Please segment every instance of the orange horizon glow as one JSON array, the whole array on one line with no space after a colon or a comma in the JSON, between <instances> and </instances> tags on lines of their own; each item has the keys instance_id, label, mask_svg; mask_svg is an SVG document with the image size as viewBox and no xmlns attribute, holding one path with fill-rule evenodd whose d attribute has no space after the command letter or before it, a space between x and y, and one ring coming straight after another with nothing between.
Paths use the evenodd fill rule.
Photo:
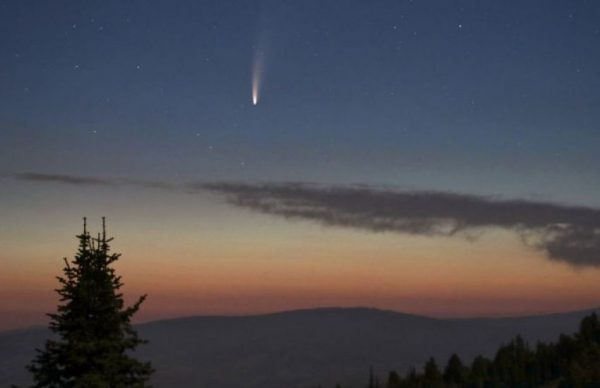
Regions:
<instances>
[{"instance_id":1,"label":"orange horizon glow","mask_svg":"<svg viewBox=\"0 0 600 388\"><path fill-rule=\"evenodd\" d=\"M58 285L55 277L61 274L63 257L72 257L77 245L75 235L81 231L81 214L88 214L88 225L93 233L102 215L107 215L109 234L115 237L112 248L123 255L115 267L126 285L123 290L128 301L147 292L148 298L135 318L136 322L190 315L240 315L319 307L372 307L438 317L505 316L560 312L600 306L600 270L592 267L578 269L546 258L542 252L526 246L514 233L498 229L487 231L473 241L462 238L414 236L392 233L369 233L350 229L322 227L310 222L297 222L241 211L201 195L142 191L136 192L136 202L116 189L101 191L92 211L85 191L61 191L55 196L49 195L29 206L15 206L18 212L6 212L5 223L12 226L4 231L0 256L3 266L0 276L0 330L46 323L45 313L55 311L57 300L54 290ZM52 220L51 226L40 220Z\"/></svg>"},{"instance_id":2,"label":"orange horizon glow","mask_svg":"<svg viewBox=\"0 0 600 388\"><path fill-rule=\"evenodd\" d=\"M538 252L524 248L513 235L499 231L475 243L441 238L433 240L421 237L403 237L387 234L367 234L344 230L317 230L303 229L293 238L283 238L294 226L278 221L269 221L280 226L277 234L262 235L258 230L256 236L228 234L229 245L211 235L199 240L182 234L176 242L159 234L150 239L151 245L136 240L115 242L115 250L124 254L116 266L125 283L124 292L129 301L143 294L150 294L136 318L136 322L193 315L242 315L321 307L371 307L437 317L507 316L563 312L600 306L600 284L597 280L598 269L576 270L563 264L550 262ZM13 252L14 256L2 258L6 269L0 276L0 312L10 312L11 318L0 322L0 329L15 328L47 321L43 314L54 310L57 300L52 290L58 286L54 276L60 275L62 264L59 252L72 252L73 248L61 243L48 248L49 253ZM346 243L336 244L342 238Z\"/></svg>"}]
</instances>

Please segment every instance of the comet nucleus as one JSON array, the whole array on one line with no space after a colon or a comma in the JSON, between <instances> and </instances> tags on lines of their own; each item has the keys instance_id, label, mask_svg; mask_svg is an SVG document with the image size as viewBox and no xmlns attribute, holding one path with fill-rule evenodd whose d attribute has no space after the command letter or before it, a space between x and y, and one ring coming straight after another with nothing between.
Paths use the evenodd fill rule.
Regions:
<instances>
[{"instance_id":1,"label":"comet nucleus","mask_svg":"<svg viewBox=\"0 0 600 388\"><path fill-rule=\"evenodd\" d=\"M257 105L259 100L262 80L263 68L263 53L257 50L254 57L252 68L252 101L253 105Z\"/></svg>"}]
</instances>

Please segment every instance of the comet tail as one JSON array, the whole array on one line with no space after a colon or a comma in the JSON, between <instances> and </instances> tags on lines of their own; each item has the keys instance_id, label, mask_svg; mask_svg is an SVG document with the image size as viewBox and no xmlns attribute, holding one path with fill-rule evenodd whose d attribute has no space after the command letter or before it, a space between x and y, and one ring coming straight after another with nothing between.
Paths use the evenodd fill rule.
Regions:
<instances>
[{"instance_id":1,"label":"comet tail","mask_svg":"<svg viewBox=\"0 0 600 388\"><path fill-rule=\"evenodd\" d=\"M257 105L259 100L260 93L262 80L263 70L264 66L263 65L263 53L260 51L255 52L252 68L252 101L253 105Z\"/></svg>"}]
</instances>

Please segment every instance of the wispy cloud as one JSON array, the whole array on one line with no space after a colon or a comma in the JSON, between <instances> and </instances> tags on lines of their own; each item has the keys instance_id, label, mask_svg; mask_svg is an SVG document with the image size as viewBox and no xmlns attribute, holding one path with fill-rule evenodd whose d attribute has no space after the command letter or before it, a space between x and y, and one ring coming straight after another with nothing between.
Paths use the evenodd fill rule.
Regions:
<instances>
[{"instance_id":1,"label":"wispy cloud","mask_svg":"<svg viewBox=\"0 0 600 388\"><path fill-rule=\"evenodd\" d=\"M112 179L36 173L13 174L13 178L33 182L88 186L93 185L117 186L124 185L156 189L176 190L185 192L206 191L223 196L228 203L262 213L293 219L303 219L334 227L345 227L374 232L386 232L430 236L467 236L491 228L501 228L511 230L523 237L523 241L534 241L530 245L544 252L549 259L564 262L574 266L600 266L600 209L524 200L503 200L495 198L444 192L420 191L405 191L369 186L331 186L302 183L268 183L194 182L179 185L157 181L147 181L132 179Z\"/></svg>"},{"instance_id":2,"label":"wispy cloud","mask_svg":"<svg viewBox=\"0 0 600 388\"><path fill-rule=\"evenodd\" d=\"M115 180L89 177L82 177L69 175L55 174L48 174L29 172L24 173L15 173L11 175L16 179L36 182L52 182L73 185L112 185L116 184Z\"/></svg>"},{"instance_id":3,"label":"wispy cloud","mask_svg":"<svg viewBox=\"0 0 600 388\"><path fill-rule=\"evenodd\" d=\"M363 186L346 187L313 185L300 183L270 184L204 183L196 187L223 195L230 204L264 213L294 219L312 220L323 225L355 228L375 232L391 232L429 236L442 235L447 236L464 235L489 228L502 228L512 230L524 237L535 237L534 247L545 252L548 258L577 266L600 266L600 209L521 200L504 200L470 195L425 191L400 191Z\"/></svg>"},{"instance_id":4,"label":"wispy cloud","mask_svg":"<svg viewBox=\"0 0 600 388\"><path fill-rule=\"evenodd\" d=\"M53 183L77 186L90 186L94 185L103 186L135 186L145 188L171 190L177 189L179 187L171 183L157 181L143 180L127 178L107 178L87 177L59 174L49 174L30 172L15 173L10 176L17 180L45 183Z\"/></svg>"}]
</instances>

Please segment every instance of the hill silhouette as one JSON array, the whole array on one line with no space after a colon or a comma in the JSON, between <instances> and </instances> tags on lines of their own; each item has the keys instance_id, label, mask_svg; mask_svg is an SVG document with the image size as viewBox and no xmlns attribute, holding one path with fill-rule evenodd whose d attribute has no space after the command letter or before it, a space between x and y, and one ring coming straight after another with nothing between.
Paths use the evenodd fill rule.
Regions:
<instances>
[{"instance_id":1,"label":"hill silhouette","mask_svg":"<svg viewBox=\"0 0 600 388\"><path fill-rule=\"evenodd\" d=\"M338 382L352 387L366 379L369 364L383 377L390 370L406 371L409 367L423 365L430 356L444 361L455 352L467 363L478 354L490 356L503 344L520 334L527 342L553 341L562 333L570 334L576 331L581 319L594 310L526 317L502 318L438 319L383 310L364 308L321 308L251 316L202 316L156 321L135 326L140 334L151 342L139 350L140 355L152 362L157 371L152 381L155 387L192 387L205 386L263 388L331 386ZM8 386L13 383L24 384L29 378L24 367L49 334L45 328L31 328L0 333L0 386Z\"/></svg>"}]
</instances>

